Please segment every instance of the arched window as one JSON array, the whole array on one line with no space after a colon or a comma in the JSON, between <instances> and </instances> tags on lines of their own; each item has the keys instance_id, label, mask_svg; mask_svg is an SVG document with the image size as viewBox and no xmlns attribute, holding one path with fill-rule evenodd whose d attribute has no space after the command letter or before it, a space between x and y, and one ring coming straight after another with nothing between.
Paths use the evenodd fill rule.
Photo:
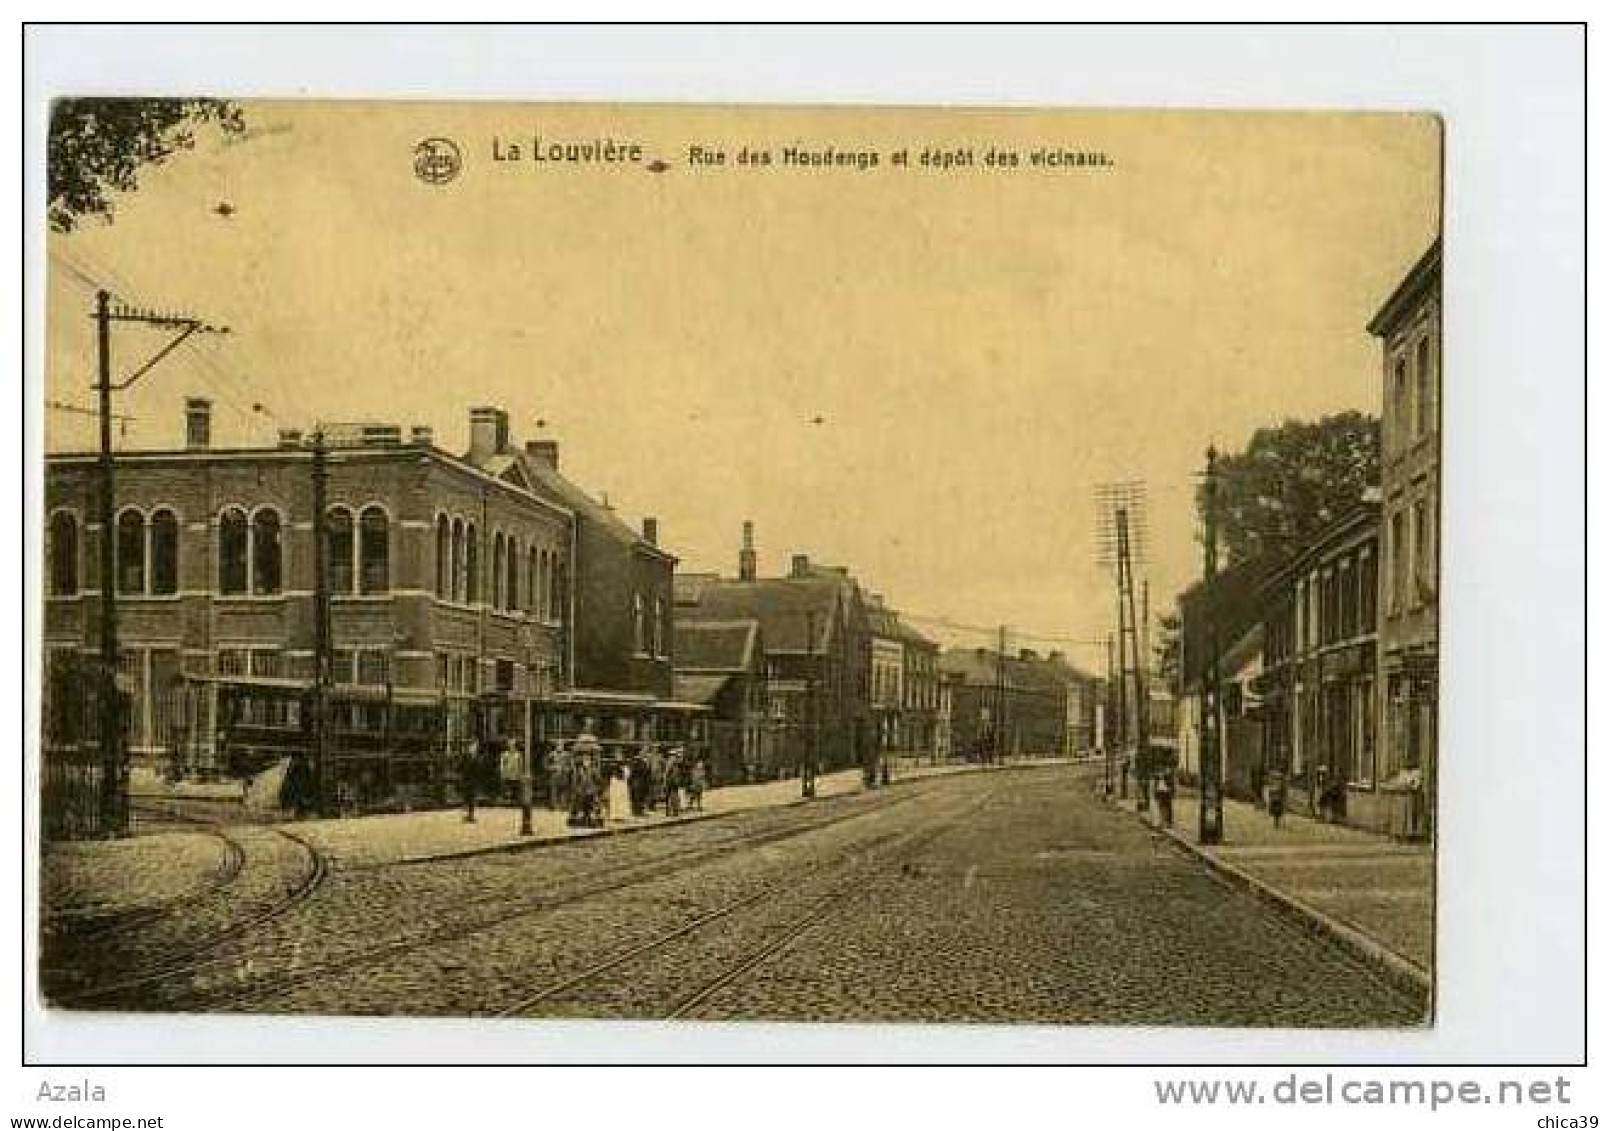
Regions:
<instances>
[{"instance_id":1,"label":"arched window","mask_svg":"<svg viewBox=\"0 0 1609 1131\"><path fill-rule=\"evenodd\" d=\"M282 587L282 556L281 523L278 513L270 509L264 509L257 512L252 521L252 591L257 594L278 594Z\"/></svg>"},{"instance_id":2,"label":"arched window","mask_svg":"<svg viewBox=\"0 0 1609 1131\"><path fill-rule=\"evenodd\" d=\"M540 557L537 547L533 546L528 550L525 581L526 587L525 607L528 615L535 617L539 615L539 567Z\"/></svg>"},{"instance_id":3,"label":"arched window","mask_svg":"<svg viewBox=\"0 0 1609 1131\"><path fill-rule=\"evenodd\" d=\"M451 598L455 601L463 602L465 590L464 549L464 525L461 519L454 518L451 528Z\"/></svg>"},{"instance_id":4,"label":"arched window","mask_svg":"<svg viewBox=\"0 0 1609 1131\"><path fill-rule=\"evenodd\" d=\"M446 599L451 597L451 528L447 516L439 514L436 524L435 587L435 592L438 599Z\"/></svg>"},{"instance_id":5,"label":"arched window","mask_svg":"<svg viewBox=\"0 0 1609 1131\"><path fill-rule=\"evenodd\" d=\"M547 557L547 620L554 621L561 619L563 606L560 588L560 563L556 554L550 551Z\"/></svg>"},{"instance_id":6,"label":"arched window","mask_svg":"<svg viewBox=\"0 0 1609 1131\"><path fill-rule=\"evenodd\" d=\"M502 531L497 531L494 536L493 543L491 580L491 607L500 610L504 605L505 540Z\"/></svg>"},{"instance_id":7,"label":"arched window","mask_svg":"<svg viewBox=\"0 0 1609 1131\"><path fill-rule=\"evenodd\" d=\"M359 539L361 559L360 581L362 593L381 593L389 591L389 527L388 518L383 508L377 505L370 505L362 511L359 523Z\"/></svg>"},{"instance_id":8,"label":"arched window","mask_svg":"<svg viewBox=\"0 0 1609 1131\"><path fill-rule=\"evenodd\" d=\"M237 508L232 508L221 514L219 526L219 591L224 594L244 594L247 590L248 556L248 521L244 512Z\"/></svg>"},{"instance_id":9,"label":"arched window","mask_svg":"<svg viewBox=\"0 0 1609 1131\"><path fill-rule=\"evenodd\" d=\"M465 550L466 582L465 598L468 603L477 603L481 598L481 591L479 571L479 558L478 533L473 523L466 524Z\"/></svg>"},{"instance_id":10,"label":"arched window","mask_svg":"<svg viewBox=\"0 0 1609 1131\"><path fill-rule=\"evenodd\" d=\"M645 614L643 596L639 593L633 595L632 604L634 653L641 655L646 649Z\"/></svg>"},{"instance_id":11,"label":"arched window","mask_svg":"<svg viewBox=\"0 0 1609 1131\"><path fill-rule=\"evenodd\" d=\"M127 510L118 517L116 538L117 592L127 594L141 594L145 592L146 571L145 566L145 518L139 511Z\"/></svg>"},{"instance_id":12,"label":"arched window","mask_svg":"<svg viewBox=\"0 0 1609 1131\"><path fill-rule=\"evenodd\" d=\"M151 573L151 593L161 595L170 595L178 592L179 525L177 518L171 510L162 509L153 514L150 521Z\"/></svg>"},{"instance_id":13,"label":"arched window","mask_svg":"<svg viewBox=\"0 0 1609 1131\"><path fill-rule=\"evenodd\" d=\"M50 526L50 564L51 592L56 595L72 595L78 593L78 521L75 515L66 511L60 511L52 516Z\"/></svg>"},{"instance_id":14,"label":"arched window","mask_svg":"<svg viewBox=\"0 0 1609 1131\"><path fill-rule=\"evenodd\" d=\"M327 560L331 593L343 594L353 592L355 579L355 536L353 519L350 512L342 508L334 508L327 513L326 530L328 548Z\"/></svg>"},{"instance_id":15,"label":"arched window","mask_svg":"<svg viewBox=\"0 0 1609 1131\"><path fill-rule=\"evenodd\" d=\"M506 606L509 611L518 611L520 607L519 572L519 553L517 541L511 536L507 542L505 596Z\"/></svg>"}]
</instances>

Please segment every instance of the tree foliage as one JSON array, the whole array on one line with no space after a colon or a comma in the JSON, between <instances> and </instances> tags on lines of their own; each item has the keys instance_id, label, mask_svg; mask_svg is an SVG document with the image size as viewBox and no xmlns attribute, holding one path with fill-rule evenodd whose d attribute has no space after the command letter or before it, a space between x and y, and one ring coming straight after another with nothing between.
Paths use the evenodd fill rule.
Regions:
<instances>
[{"instance_id":1,"label":"tree foliage","mask_svg":"<svg viewBox=\"0 0 1609 1131\"><path fill-rule=\"evenodd\" d=\"M1171 689L1178 685L1180 674L1180 649L1182 626L1181 616L1175 612L1161 615L1156 626L1153 648L1154 653L1155 669L1163 686Z\"/></svg>"},{"instance_id":2,"label":"tree foliage","mask_svg":"<svg viewBox=\"0 0 1609 1131\"><path fill-rule=\"evenodd\" d=\"M1310 422L1293 421L1257 430L1243 452L1218 458L1218 534L1230 567L1269 554L1277 559L1300 548L1319 531L1358 503L1366 489L1380 482L1380 435L1378 418L1352 410ZM1197 490L1197 512L1205 519L1207 506L1204 482Z\"/></svg>"},{"instance_id":3,"label":"tree foliage","mask_svg":"<svg viewBox=\"0 0 1609 1131\"><path fill-rule=\"evenodd\" d=\"M95 216L110 221L113 194L135 190L141 168L161 163L176 152L194 147L197 127L210 124L227 133L239 133L245 127L240 108L230 101L202 98L64 98L52 104L48 148L48 222L55 231L70 231L85 217Z\"/></svg>"}]
</instances>

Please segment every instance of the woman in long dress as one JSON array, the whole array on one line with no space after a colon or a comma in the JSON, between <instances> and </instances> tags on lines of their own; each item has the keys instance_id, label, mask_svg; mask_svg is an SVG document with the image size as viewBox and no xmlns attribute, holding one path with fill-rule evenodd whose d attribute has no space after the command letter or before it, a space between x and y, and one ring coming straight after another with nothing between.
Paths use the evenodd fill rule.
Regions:
<instances>
[{"instance_id":1,"label":"woman in long dress","mask_svg":"<svg viewBox=\"0 0 1609 1131\"><path fill-rule=\"evenodd\" d=\"M631 818L632 808L625 763L617 763L610 769L607 790L607 812L610 820L621 821Z\"/></svg>"}]
</instances>

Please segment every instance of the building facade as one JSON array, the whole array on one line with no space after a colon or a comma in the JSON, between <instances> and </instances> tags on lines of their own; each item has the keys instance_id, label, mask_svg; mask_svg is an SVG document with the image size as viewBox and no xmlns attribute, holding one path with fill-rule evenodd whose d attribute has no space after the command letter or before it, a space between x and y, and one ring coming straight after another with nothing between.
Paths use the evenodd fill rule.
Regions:
<instances>
[{"instance_id":1,"label":"building facade","mask_svg":"<svg viewBox=\"0 0 1609 1131\"><path fill-rule=\"evenodd\" d=\"M714 784L760 781L775 776L774 732L768 714L767 658L760 623L755 620L700 620L697 610L682 607L675 621L676 700L708 707L710 715L696 724Z\"/></svg>"},{"instance_id":2,"label":"building facade","mask_svg":"<svg viewBox=\"0 0 1609 1131\"><path fill-rule=\"evenodd\" d=\"M1268 581L1262 674L1254 681L1263 698L1262 710L1266 768L1286 775L1293 809L1384 831L1400 819L1399 801L1379 756L1377 648L1380 507L1371 500L1334 523Z\"/></svg>"},{"instance_id":3,"label":"building facade","mask_svg":"<svg viewBox=\"0 0 1609 1131\"><path fill-rule=\"evenodd\" d=\"M401 699L466 699L496 688L517 695L555 695L570 682L572 514L567 508L498 479L435 447L429 429L369 425L327 428L326 522L334 685L383 688ZM190 447L179 451L120 452L114 466L114 516L120 682L131 697L129 747L134 761L180 760L194 774L217 772L215 679L311 682L315 663L314 455L303 436L285 431L278 447L219 450L207 446L206 403L193 398L188 406ZM44 632L47 703L53 680L94 659L99 647L98 557L104 533L98 521L99 472L93 454L47 455L45 480L47 579Z\"/></svg>"},{"instance_id":4,"label":"building facade","mask_svg":"<svg viewBox=\"0 0 1609 1131\"><path fill-rule=\"evenodd\" d=\"M1425 833L1434 815L1438 722L1438 594L1440 487L1441 325L1441 247L1438 239L1417 262L1367 326L1381 343L1383 391L1382 425L1380 626L1378 679L1382 695L1380 775L1420 792L1424 801L1422 813L1401 818L1423 826L1412 831Z\"/></svg>"}]
</instances>

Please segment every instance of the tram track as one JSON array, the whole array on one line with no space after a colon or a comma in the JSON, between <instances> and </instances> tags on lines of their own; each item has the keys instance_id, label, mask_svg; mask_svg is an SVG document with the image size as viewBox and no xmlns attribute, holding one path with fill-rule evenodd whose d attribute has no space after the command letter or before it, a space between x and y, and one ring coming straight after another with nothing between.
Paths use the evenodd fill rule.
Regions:
<instances>
[{"instance_id":1,"label":"tram track","mask_svg":"<svg viewBox=\"0 0 1609 1131\"><path fill-rule=\"evenodd\" d=\"M531 897L470 922L451 923L363 947L344 955L257 976L249 985L200 991L184 999L185 1007L220 1011L273 1007L275 997L316 980L337 977L413 953L446 947L536 915L540 915L664 879L721 859L784 842L858 820L879 816L914 801L923 794L912 791L862 806L731 839L701 850L668 852L636 865L627 865L601 877L554 885ZM190 972L204 972L201 965Z\"/></svg>"},{"instance_id":2,"label":"tram track","mask_svg":"<svg viewBox=\"0 0 1609 1131\"><path fill-rule=\"evenodd\" d=\"M84 912L64 911L52 917L46 928L67 946L91 943L99 944L146 927L163 918L180 914L186 909L218 894L236 882L245 864L245 851L239 840L214 823L167 813L160 813L162 820L216 839L224 846L219 859L206 880L192 889L153 902L108 912ZM157 811L135 806L132 811L136 815Z\"/></svg>"},{"instance_id":3,"label":"tram track","mask_svg":"<svg viewBox=\"0 0 1609 1131\"><path fill-rule=\"evenodd\" d=\"M277 827L263 827L252 831L294 844L304 862L282 893L243 915L227 918L219 925L188 938L180 953L135 967L134 972L114 980L60 989L61 983L70 980L70 972L58 967L41 968L41 983L54 983L59 987L50 995L54 1005L66 1008L87 1009L126 1003L130 1008L139 1008L138 991L159 987L188 972L236 959L219 957L218 952L250 932L304 906L322 886L329 873L328 861L311 841L300 834ZM241 863L229 885L210 888L183 905L193 907L207 898L223 898L244 870L248 854L239 839L224 833L240 852ZM118 933L131 934L134 927L172 916L177 907L141 924L132 924Z\"/></svg>"},{"instance_id":4,"label":"tram track","mask_svg":"<svg viewBox=\"0 0 1609 1131\"><path fill-rule=\"evenodd\" d=\"M868 876L891 860L912 854L981 810L994 797L994 790L907 834L889 833L812 867L813 874L830 874L832 868L848 857L848 875L829 885L829 890L812 900L801 914L786 920L782 926L766 933L761 945L747 949L736 961L725 963L715 975L703 980L690 992L673 997L667 1008L652 1011L667 1019L685 1017L718 992L788 949L799 939L837 914L858 895L866 894ZM537 1017L538 1006L561 1001L610 975L629 970L633 965L662 955L676 944L690 940L746 911L800 895L800 878L796 873L783 882L771 883L644 941L630 945L579 972L549 984L492 1014L499 1018Z\"/></svg>"}]
</instances>

